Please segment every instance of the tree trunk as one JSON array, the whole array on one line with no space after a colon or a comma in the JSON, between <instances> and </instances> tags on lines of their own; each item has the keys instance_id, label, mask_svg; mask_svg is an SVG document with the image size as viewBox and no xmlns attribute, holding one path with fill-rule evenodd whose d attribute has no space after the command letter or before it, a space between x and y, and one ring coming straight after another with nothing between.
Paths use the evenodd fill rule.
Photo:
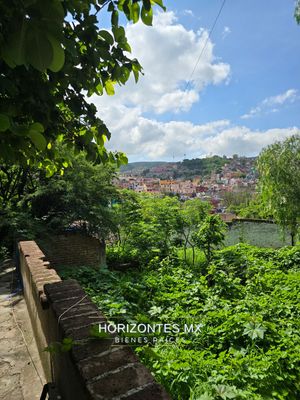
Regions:
<instances>
[{"instance_id":1,"label":"tree trunk","mask_svg":"<svg viewBox=\"0 0 300 400\"><path fill-rule=\"evenodd\" d=\"M192 261L193 267L195 264L195 249L193 245L192 247Z\"/></svg>"},{"instance_id":2,"label":"tree trunk","mask_svg":"<svg viewBox=\"0 0 300 400\"><path fill-rule=\"evenodd\" d=\"M100 240L100 268L104 266L106 266L106 243L104 239L102 237Z\"/></svg>"},{"instance_id":3,"label":"tree trunk","mask_svg":"<svg viewBox=\"0 0 300 400\"><path fill-rule=\"evenodd\" d=\"M292 230L291 235L291 245L294 246L295 244L295 236L296 236L294 232Z\"/></svg>"}]
</instances>

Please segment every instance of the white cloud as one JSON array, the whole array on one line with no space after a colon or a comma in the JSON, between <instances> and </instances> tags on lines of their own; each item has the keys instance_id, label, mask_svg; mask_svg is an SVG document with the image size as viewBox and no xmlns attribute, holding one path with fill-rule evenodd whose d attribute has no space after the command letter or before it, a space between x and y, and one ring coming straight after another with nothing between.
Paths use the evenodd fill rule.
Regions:
<instances>
[{"instance_id":1,"label":"white cloud","mask_svg":"<svg viewBox=\"0 0 300 400\"><path fill-rule=\"evenodd\" d=\"M241 116L241 119L249 119L263 114L274 113L279 111L279 106L282 106L286 104L290 104L294 102L299 99L298 92L296 89L289 89L284 93L266 98L257 106L253 108L247 113Z\"/></svg>"},{"instance_id":2,"label":"white cloud","mask_svg":"<svg viewBox=\"0 0 300 400\"><path fill-rule=\"evenodd\" d=\"M185 153L188 158L203 156L210 153L230 156L235 153L248 156L258 154L263 147L277 140L281 140L300 131L294 127L283 129L271 129L263 131L254 131L244 126L234 126L227 120L212 121L202 125L182 120L163 122L155 118L151 119L146 113L159 115L167 112L180 113L188 110L199 101L202 90L208 85L216 85L228 81L230 74L230 65L219 61L215 56L213 43L209 40L194 74L188 90L185 89L196 61L207 39L208 32L202 29L197 32L188 30L179 23L173 12L157 13L152 29L139 23L127 26L127 35L132 48L133 55L138 58L144 68L145 74L136 86L132 79L123 87L117 88L115 96L94 97L90 100L98 107L98 114L106 123L112 133L112 138L107 147L112 150L124 151L129 157L130 161L145 160L163 160L182 159ZM275 112L279 107L293 99L296 94L295 89L290 89L286 93L266 99L250 111L249 115L253 116L265 110Z\"/></svg>"},{"instance_id":3,"label":"white cloud","mask_svg":"<svg viewBox=\"0 0 300 400\"><path fill-rule=\"evenodd\" d=\"M285 92L286 93L279 94L279 95L267 98L262 102L263 105L268 106L281 105L287 102L293 103L297 98L297 90L295 89L290 89Z\"/></svg>"},{"instance_id":4,"label":"white cloud","mask_svg":"<svg viewBox=\"0 0 300 400\"><path fill-rule=\"evenodd\" d=\"M234 126L227 120L214 121L204 124L194 124L188 121L175 121L163 122L153 119L145 118L139 109L132 109L122 106L117 109L111 108L104 110L106 114L106 121L112 132L112 138L108 145L111 150L118 150L126 152L130 161L145 160L172 160L174 155L176 160L182 159L185 153L188 158L203 156L207 154L231 155L235 153L248 156L257 155L261 149L277 140L282 140L289 136L300 132L298 128L292 127L282 129L278 128L258 131L250 129L244 126Z\"/></svg>"},{"instance_id":5,"label":"white cloud","mask_svg":"<svg viewBox=\"0 0 300 400\"><path fill-rule=\"evenodd\" d=\"M222 33L222 38L224 39L231 33L231 29L227 26L225 26Z\"/></svg>"},{"instance_id":6,"label":"white cloud","mask_svg":"<svg viewBox=\"0 0 300 400\"><path fill-rule=\"evenodd\" d=\"M189 16L193 17L194 15L193 11L189 9L185 9L183 12L183 15Z\"/></svg>"},{"instance_id":7,"label":"white cloud","mask_svg":"<svg viewBox=\"0 0 300 400\"><path fill-rule=\"evenodd\" d=\"M209 39L187 90L186 86L197 59L207 39L207 30L200 30L196 32L192 30L188 30L178 22L174 12L170 11L165 13L157 13L154 17L153 27L150 28L141 23L127 25L126 31L128 40L132 48L132 53L140 62L144 70L144 76L141 76L137 86L131 78L125 86L116 88L116 95L111 98L104 97L96 100L99 107L107 105L123 104L140 107L144 112L148 111L160 114L168 111L177 113L189 110L199 99L201 91L208 85L217 85L228 80L231 66L216 59L213 53L214 48L213 43Z\"/></svg>"}]
</instances>

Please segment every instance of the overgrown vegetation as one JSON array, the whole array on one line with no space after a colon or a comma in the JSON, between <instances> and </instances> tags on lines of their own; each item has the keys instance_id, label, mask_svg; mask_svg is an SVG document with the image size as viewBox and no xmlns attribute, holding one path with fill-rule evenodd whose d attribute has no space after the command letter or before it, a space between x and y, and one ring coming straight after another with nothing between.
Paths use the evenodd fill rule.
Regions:
<instances>
[{"instance_id":1,"label":"overgrown vegetation","mask_svg":"<svg viewBox=\"0 0 300 400\"><path fill-rule=\"evenodd\" d=\"M51 178L47 178L45 171L37 168L16 166L0 166L0 244L7 252L11 252L15 241L23 238L28 240L47 235L61 232L71 227L82 230L87 233L96 235L99 239L104 240L114 231L114 216L110 206L113 200L117 199L119 195L112 182L115 175L116 167L112 164L96 165L86 160L86 153L76 155L64 146L60 146L60 152L63 157L66 152L70 165L63 174L57 172L53 174Z\"/></svg>"},{"instance_id":2,"label":"overgrown vegetation","mask_svg":"<svg viewBox=\"0 0 300 400\"><path fill-rule=\"evenodd\" d=\"M300 312L298 298L300 287L300 248L260 249L246 245L238 245L215 252L206 275L206 262L204 258L195 266L190 265L175 253L161 260L155 256L144 269L121 272L104 269L97 271L85 268L63 270L61 275L78 279L97 305L114 321L151 323L188 324L200 324L201 328L196 334L182 332L175 334L177 341L165 343L165 334L158 335L159 339L155 345L135 348L141 359L153 372L155 376L168 390L175 399L211 400L216 399L279 399L297 400L300 396L300 347L299 324Z\"/></svg>"}]
</instances>

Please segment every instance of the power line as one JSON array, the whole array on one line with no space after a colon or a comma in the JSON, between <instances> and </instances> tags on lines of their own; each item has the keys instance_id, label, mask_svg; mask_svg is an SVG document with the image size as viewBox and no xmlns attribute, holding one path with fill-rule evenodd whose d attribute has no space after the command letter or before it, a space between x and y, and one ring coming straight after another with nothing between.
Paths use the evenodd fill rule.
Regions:
<instances>
[{"instance_id":1,"label":"power line","mask_svg":"<svg viewBox=\"0 0 300 400\"><path fill-rule=\"evenodd\" d=\"M216 17L212 26L210 30L206 40L203 47L197 60L190 76L188 80L184 91L186 92L189 86L190 86L191 80L193 76L201 58L205 50L212 33L220 16L226 2L226 0L223 0L223 2Z\"/></svg>"}]
</instances>

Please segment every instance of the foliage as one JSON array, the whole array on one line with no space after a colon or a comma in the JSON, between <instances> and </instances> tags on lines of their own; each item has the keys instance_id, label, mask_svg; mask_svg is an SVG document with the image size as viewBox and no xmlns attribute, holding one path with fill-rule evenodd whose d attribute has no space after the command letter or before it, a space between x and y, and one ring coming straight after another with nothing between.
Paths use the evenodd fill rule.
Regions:
<instances>
[{"instance_id":1,"label":"foliage","mask_svg":"<svg viewBox=\"0 0 300 400\"><path fill-rule=\"evenodd\" d=\"M81 229L90 234L96 234L99 238L103 239L107 238L110 232L114 230L114 218L111 207L111 203L117 196L117 192L112 183L114 175L114 167L110 166L94 165L86 160L85 155L82 153L76 156L70 154L72 166L66 170L65 175L55 174L49 179L44 177L42 173L34 193L28 195L23 198L23 203L28 204L32 218L37 219L49 228L56 231L60 231L73 225L75 229Z\"/></svg>"},{"instance_id":2,"label":"foliage","mask_svg":"<svg viewBox=\"0 0 300 400\"><path fill-rule=\"evenodd\" d=\"M226 208L227 211L233 212L237 212L241 207L245 207L248 206L251 201L253 197L253 193L252 189L246 188L245 190L240 191L236 191L226 192L222 193L222 203Z\"/></svg>"},{"instance_id":3,"label":"foliage","mask_svg":"<svg viewBox=\"0 0 300 400\"><path fill-rule=\"evenodd\" d=\"M224 240L225 237L226 225L221 219L218 215L208 215L205 219L203 223L199 225L198 230L194 232L192 236L196 246L204 251L206 257L208 262L210 262L214 248L220 246Z\"/></svg>"},{"instance_id":4,"label":"foliage","mask_svg":"<svg viewBox=\"0 0 300 400\"><path fill-rule=\"evenodd\" d=\"M296 0L295 12L294 15L296 20L299 25L300 23L300 1L298 0Z\"/></svg>"},{"instance_id":5,"label":"foliage","mask_svg":"<svg viewBox=\"0 0 300 400\"><path fill-rule=\"evenodd\" d=\"M174 257L168 257L161 261L153 259L142 271L133 270L121 272L83 268L65 270L61 275L78 279L97 305L112 319L130 322L179 324L190 323L201 324L201 330L194 334L176 333L176 342L166 343L164 333L158 335L158 341L155 346L136 349L141 359L153 372L155 376L168 390L174 398L180 400L195 399L252 399L297 400L300 396L299 376L300 366L299 306L298 295L300 288L300 247L286 248L278 250L257 248L247 245L238 245L215 252L209 271L214 281L210 283L190 266Z\"/></svg>"},{"instance_id":6,"label":"foliage","mask_svg":"<svg viewBox=\"0 0 300 400\"><path fill-rule=\"evenodd\" d=\"M199 158L188 160L190 159L184 159L181 164L181 167L185 169L192 170L193 170L195 174L200 174L198 175L204 176L208 175L213 172L217 173L221 171L222 167L229 161L226 158L220 157L216 155L215 156L204 158L199 159Z\"/></svg>"},{"instance_id":7,"label":"foliage","mask_svg":"<svg viewBox=\"0 0 300 400\"><path fill-rule=\"evenodd\" d=\"M161 196L150 194L138 194L131 191L122 191L119 199L114 206L115 217L118 227L118 234L115 243L118 248L114 253L119 252L124 254L128 252L139 258L141 264L147 263L152 258L156 256L162 258L171 252L174 246L182 243L184 247L185 255L188 245L194 250L195 245L192 239L192 233L206 216L210 206L206 203L198 199L191 200L181 203L177 197Z\"/></svg>"},{"instance_id":8,"label":"foliage","mask_svg":"<svg viewBox=\"0 0 300 400\"><path fill-rule=\"evenodd\" d=\"M104 143L111 136L104 123L96 115L96 106L88 101L86 96L107 94L112 96L116 84L124 85L132 74L137 82L142 69L138 61L129 57L131 49L126 37L124 28L119 22L119 13L135 24L140 18L145 25L152 25L153 6L158 5L164 9L162 0L69 0L3 0L0 4L0 158L6 163L19 163L23 165L32 165L37 162L52 175L63 163L56 145L58 141L78 150L85 150L89 159L99 162L115 159L119 163L128 161L123 153L112 154L106 151ZM111 15L111 31L102 29L99 14L105 8Z\"/></svg>"},{"instance_id":9,"label":"foliage","mask_svg":"<svg viewBox=\"0 0 300 400\"><path fill-rule=\"evenodd\" d=\"M115 175L115 166L108 164L104 165L94 165L86 159L86 155L82 153L76 155L64 146L60 146L60 152L62 156L66 153L70 163L64 174L56 173L47 178L45 171L34 168L15 166L2 168L0 172L0 202L1 206L0 221L0 245L5 246L11 251L15 240L29 240L69 229L83 230L87 233L95 235L104 240L116 229L114 217L111 206L112 202L119 196L112 182Z\"/></svg>"},{"instance_id":10,"label":"foliage","mask_svg":"<svg viewBox=\"0 0 300 400\"><path fill-rule=\"evenodd\" d=\"M8 249L4 246L0 246L0 263L3 259L4 261L7 257L8 259L9 253Z\"/></svg>"},{"instance_id":11,"label":"foliage","mask_svg":"<svg viewBox=\"0 0 300 400\"><path fill-rule=\"evenodd\" d=\"M191 246L193 255L192 260L193 266L195 262L195 243L193 234L197 229L198 226L202 223L205 218L207 214L211 209L211 207L209 204L198 199L184 201L182 205L180 211L178 215L177 233L182 240L183 244L184 252L184 260L187 261L187 248Z\"/></svg>"},{"instance_id":12,"label":"foliage","mask_svg":"<svg viewBox=\"0 0 300 400\"><path fill-rule=\"evenodd\" d=\"M267 206L269 211L273 213L276 220L281 226L289 228L293 244L297 234L300 217L300 189L299 185L300 177L300 135L295 135L282 142L275 143L269 146L262 151L259 157L258 164L258 168L260 175L260 183L261 193L264 201Z\"/></svg>"},{"instance_id":13,"label":"foliage","mask_svg":"<svg viewBox=\"0 0 300 400\"><path fill-rule=\"evenodd\" d=\"M252 198L248 203L244 204L242 204L238 207L235 210L240 217L244 218L263 219L267 219L272 220L273 216L271 210L267 210L262 197L258 194L257 194L252 197Z\"/></svg>"},{"instance_id":14,"label":"foliage","mask_svg":"<svg viewBox=\"0 0 300 400\"><path fill-rule=\"evenodd\" d=\"M120 251L134 252L137 254L142 264L156 255L165 256L171 248L172 242L172 236L175 232L176 218L179 208L179 202L177 198L155 196L147 194L137 194L127 191L123 191L119 201L114 205L114 209L118 226L118 237L116 243Z\"/></svg>"}]
</instances>

